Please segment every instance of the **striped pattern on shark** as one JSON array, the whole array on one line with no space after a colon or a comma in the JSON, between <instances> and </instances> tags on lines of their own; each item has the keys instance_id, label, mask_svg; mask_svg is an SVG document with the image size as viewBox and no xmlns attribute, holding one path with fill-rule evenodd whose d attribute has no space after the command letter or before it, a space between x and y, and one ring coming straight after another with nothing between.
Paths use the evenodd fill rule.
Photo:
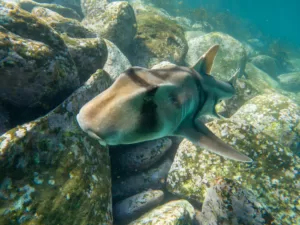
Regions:
<instances>
[{"instance_id":1,"label":"striped pattern on shark","mask_svg":"<svg viewBox=\"0 0 300 225\"><path fill-rule=\"evenodd\" d=\"M237 78L238 71L229 82L220 81L209 75L211 71L214 59L217 53L219 46L215 45L206 52L192 68L173 65L160 69L148 69L140 67L133 67L123 72L109 88L91 100L83 106L77 116L77 120L82 130L92 137L98 139L101 144L116 145L137 143L156 139L168 136L180 136L188 139L196 145L203 147L224 157L239 161L248 162L252 161L249 157L237 151L224 142L211 132L199 118L206 115L212 115L217 116L215 106L219 101L230 98L235 94L233 85Z\"/></svg>"}]
</instances>

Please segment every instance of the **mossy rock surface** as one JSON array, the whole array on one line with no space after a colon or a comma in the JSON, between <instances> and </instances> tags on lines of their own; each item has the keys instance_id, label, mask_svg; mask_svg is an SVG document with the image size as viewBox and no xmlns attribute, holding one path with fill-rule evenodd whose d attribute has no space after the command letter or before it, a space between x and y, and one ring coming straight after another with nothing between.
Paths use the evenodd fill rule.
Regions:
<instances>
[{"instance_id":1,"label":"mossy rock surface","mask_svg":"<svg viewBox=\"0 0 300 225\"><path fill-rule=\"evenodd\" d=\"M259 93L270 93L275 91L279 91L279 85L277 81L273 79L273 78L263 71L261 70L251 63L247 63L245 69L245 74L248 81Z\"/></svg>"},{"instance_id":2,"label":"mossy rock surface","mask_svg":"<svg viewBox=\"0 0 300 225\"><path fill-rule=\"evenodd\" d=\"M123 72L128 69L132 66L128 59L122 52L115 44L108 40L104 39L105 42L107 47L108 54L107 59L103 68L113 79L114 80Z\"/></svg>"},{"instance_id":3,"label":"mossy rock surface","mask_svg":"<svg viewBox=\"0 0 300 225\"><path fill-rule=\"evenodd\" d=\"M178 200L176 201L172 201L167 203L152 210L144 215L138 219L130 223L129 225L147 225L157 224L180 225L191 225L193 224L194 210L193 206L187 201L185 200Z\"/></svg>"},{"instance_id":4,"label":"mossy rock surface","mask_svg":"<svg viewBox=\"0 0 300 225\"><path fill-rule=\"evenodd\" d=\"M251 59L251 63L252 63L257 67L262 70L270 76L274 78L276 78L279 73L279 70L278 63L275 58L273 58L267 55L260 55L256 56Z\"/></svg>"},{"instance_id":5,"label":"mossy rock surface","mask_svg":"<svg viewBox=\"0 0 300 225\"><path fill-rule=\"evenodd\" d=\"M99 69L89 80L86 84L75 92L53 111L43 117L10 130L0 137L0 197L0 224L62 224L112 224L110 163L108 149L99 145L97 141L88 137L79 127L76 121L76 116L81 106L112 83L108 75Z\"/></svg>"},{"instance_id":6,"label":"mossy rock surface","mask_svg":"<svg viewBox=\"0 0 300 225\"><path fill-rule=\"evenodd\" d=\"M78 38L95 38L97 35L93 32L86 28L78 21L74 19L66 18L55 12L49 9L41 7L36 7L31 11L32 15L36 16L41 19L43 19L46 24L47 24L59 33L66 33L69 37Z\"/></svg>"},{"instance_id":7,"label":"mossy rock surface","mask_svg":"<svg viewBox=\"0 0 300 225\"><path fill-rule=\"evenodd\" d=\"M300 72L294 72L292 73L282 74L278 76L279 81L280 85L284 90L294 92L300 92Z\"/></svg>"},{"instance_id":8,"label":"mossy rock surface","mask_svg":"<svg viewBox=\"0 0 300 225\"><path fill-rule=\"evenodd\" d=\"M129 3L125 1L120 1L116 2L113 2L107 5L104 12L99 11L97 14L89 15L86 17L82 23L87 27L92 30L99 35L99 36L109 40L118 46L123 52L127 51L134 38L136 34L136 20L135 15L133 9Z\"/></svg>"},{"instance_id":9,"label":"mossy rock surface","mask_svg":"<svg viewBox=\"0 0 300 225\"><path fill-rule=\"evenodd\" d=\"M49 9L67 18L70 18L75 19L80 21L81 19L80 15L74 10L70 8L64 7L60 5L44 3L40 3L30 0L20 0L19 3L20 8L21 8L29 12L31 12L34 7L41 7Z\"/></svg>"},{"instance_id":10,"label":"mossy rock surface","mask_svg":"<svg viewBox=\"0 0 300 225\"><path fill-rule=\"evenodd\" d=\"M0 3L2 10L2 16L0 19L0 42L1 47L0 54L2 59L0 69L0 90L0 98L7 108L15 124L34 119L52 109L60 103L78 87L80 83L76 67L66 45L60 35L56 32L43 21L16 6L17 5L6 3Z\"/></svg>"},{"instance_id":11,"label":"mossy rock surface","mask_svg":"<svg viewBox=\"0 0 300 225\"><path fill-rule=\"evenodd\" d=\"M219 79L227 81L232 77L236 70L240 68L242 73L245 66L246 60L246 52L243 46L240 42L229 35L219 32L212 32L205 35L191 39L188 41L189 50L186 56L185 62L191 66L193 66L206 51L211 47L216 44L220 45L220 47L214 62L212 70L212 74Z\"/></svg>"},{"instance_id":12,"label":"mossy rock surface","mask_svg":"<svg viewBox=\"0 0 300 225\"><path fill-rule=\"evenodd\" d=\"M105 11L106 6L112 1L110 0L80 0L81 4L81 8L83 13L86 17L96 15Z\"/></svg>"},{"instance_id":13,"label":"mossy rock surface","mask_svg":"<svg viewBox=\"0 0 300 225\"><path fill-rule=\"evenodd\" d=\"M108 52L106 44L103 38L71 38L66 35L61 35L66 44L71 55L76 65L78 72L79 79L81 84L85 82L97 69L102 69L105 64L108 56Z\"/></svg>"},{"instance_id":14,"label":"mossy rock surface","mask_svg":"<svg viewBox=\"0 0 300 225\"><path fill-rule=\"evenodd\" d=\"M213 186L213 181L217 178L230 179L240 184L248 190L252 191L254 195L260 203L265 205L267 211L274 216L277 224L299 224L300 220L298 211L300 200L299 181L300 159L288 148L281 145L270 137L250 125L241 124L228 120L219 120L208 124L209 128L224 141L238 150L253 159L253 163L244 163L228 160L222 157L197 147L185 139L179 146L178 150L168 176L167 183L167 187L169 191L177 195L195 199L201 202L203 202L209 186Z\"/></svg>"},{"instance_id":15,"label":"mossy rock surface","mask_svg":"<svg viewBox=\"0 0 300 225\"><path fill-rule=\"evenodd\" d=\"M154 14L150 11L143 11L136 15L137 20L137 24L138 28L133 51L133 55L132 60L135 65L151 68L154 65L162 61L168 61L177 64L182 64L188 49L187 43L185 37L184 31L182 27L174 21L162 15L158 14Z\"/></svg>"},{"instance_id":16,"label":"mossy rock surface","mask_svg":"<svg viewBox=\"0 0 300 225\"><path fill-rule=\"evenodd\" d=\"M213 182L213 186L208 188L206 194L200 215L196 215L196 220L200 222L201 225L224 224L230 224L235 225L242 224L271 225L274 220L274 218L257 199L251 191L244 188L236 182L229 179L217 179Z\"/></svg>"},{"instance_id":17,"label":"mossy rock surface","mask_svg":"<svg viewBox=\"0 0 300 225\"><path fill-rule=\"evenodd\" d=\"M273 138L283 145L291 148L296 153L297 149L297 145L300 141L300 107L294 102L285 96L274 93L256 96L249 101L240 108L231 118L235 121L244 124L250 124L260 131L265 133Z\"/></svg>"}]
</instances>

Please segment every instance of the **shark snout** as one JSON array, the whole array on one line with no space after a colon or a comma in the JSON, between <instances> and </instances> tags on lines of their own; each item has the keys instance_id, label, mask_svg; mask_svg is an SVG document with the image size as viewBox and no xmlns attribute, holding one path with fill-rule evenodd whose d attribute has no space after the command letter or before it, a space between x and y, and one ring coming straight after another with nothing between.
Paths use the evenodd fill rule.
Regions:
<instances>
[{"instance_id":1,"label":"shark snout","mask_svg":"<svg viewBox=\"0 0 300 225\"><path fill-rule=\"evenodd\" d=\"M78 123L80 128L91 137L97 140L98 140L101 145L105 146L108 144L94 132L92 130L90 125L89 127L89 125L86 121L84 117L84 115L81 115L83 114L79 112L76 117L76 119Z\"/></svg>"}]
</instances>

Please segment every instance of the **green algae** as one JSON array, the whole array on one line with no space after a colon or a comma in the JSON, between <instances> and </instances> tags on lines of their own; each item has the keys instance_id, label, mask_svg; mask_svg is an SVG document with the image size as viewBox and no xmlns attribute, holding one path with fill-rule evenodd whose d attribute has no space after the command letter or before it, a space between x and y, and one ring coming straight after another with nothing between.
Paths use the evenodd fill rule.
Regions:
<instances>
[{"instance_id":1,"label":"green algae","mask_svg":"<svg viewBox=\"0 0 300 225\"><path fill-rule=\"evenodd\" d=\"M0 137L0 169L1 173L0 180L0 195L4 198L0 200L1 224L19 223L30 224L60 224L63 220L65 224L95 224L100 222L104 224L112 224L111 200L110 161L107 148L101 147L97 141L86 136L78 126L75 117L81 106L96 94L106 89L108 76L99 69L86 84L50 113L32 122L26 123L7 132ZM11 181L9 185L5 185L7 179Z\"/></svg>"},{"instance_id":2,"label":"green algae","mask_svg":"<svg viewBox=\"0 0 300 225\"><path fill-rule=\"evenodd\" d=\"M298 223L300 219L293 205L297 204L299 193L298 185L300 160L298 156L294 155L289 148L284 147L265 134L250 126L242 125L229 120L220 120L209 124L210 129L227 143L252 158L254 162L250 164L243 163L227 160L221 157L195 147L193 144L185 140L181 143L167 179L167 188L172 193L194 199L203 202L207 187L211 186L213 181L217 178L226 178L231 179L237 182L247 189L252 191L257 198L275 218L276 223L289 224Z\"/></svg>"},{"instance_id":3,"label":"green algae","mask_svg":"<svg viewBox=\"0 0 300 225\"><path fill-rule=\"evenodd\" d=\"M142 42L148 52L154 56L159 58L161 61L168 60L170 56L172 61L178 63L182 63L184 58L187 51L187 44L185 39L184 32L183 28L175 22L167 18L160 15L154 15L150 13L143 12L137 15L137 23L138 29L136 38L138 42Z\"/></svg>"}]
</instances>

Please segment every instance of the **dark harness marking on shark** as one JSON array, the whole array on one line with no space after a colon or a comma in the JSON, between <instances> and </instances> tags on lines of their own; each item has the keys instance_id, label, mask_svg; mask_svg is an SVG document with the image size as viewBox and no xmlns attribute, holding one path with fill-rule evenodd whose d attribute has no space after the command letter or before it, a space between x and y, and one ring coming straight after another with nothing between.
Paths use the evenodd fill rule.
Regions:
<instances>
[{"instance_id":1,"label":"dark harness marking on shark","mask_svg":"<svg viewBox=\"0 0 300 225\"><path fill-rule=\"evenodd\" d=\"M157 109L157 105L154 100L155 95L159 87L157 86L150 86L152 87L148 87L148 88L143 99L143 102L140 110L140 116L139 127L138 132L149 132L154 131L157 129L158 121Z\"/></svg>"}]
</instances>

